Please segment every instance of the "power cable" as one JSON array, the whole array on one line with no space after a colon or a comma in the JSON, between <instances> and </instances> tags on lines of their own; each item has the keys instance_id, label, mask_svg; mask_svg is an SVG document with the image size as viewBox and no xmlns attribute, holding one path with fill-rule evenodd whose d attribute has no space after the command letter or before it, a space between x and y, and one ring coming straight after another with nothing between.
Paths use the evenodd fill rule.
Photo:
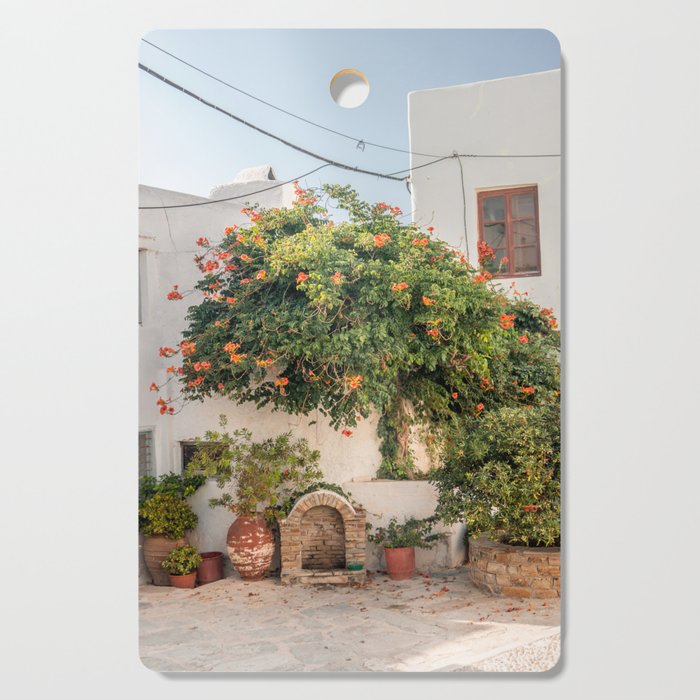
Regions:
<instances>
[{"instance_id":1,"label":"power cable","mask_svg":"<svg viewBox=\"0 0 700 700\"><path fill-rule=\"evenodd\" d=\"M451 156L442 157L436 154L428 154L389 146L357 138L313 121L269 102L233 85L201 69L145 39L141 39L143 42L198 72L250 98L289 116L331 133L355 142L362 151L365 145L410 155L443 159ZM517 154L513 155L495 154L458 154L462 157L483 158L524 158L547 157L559 157L560 154Z\"/></svg>"},{"instance_id":2,"label":"power cable","mask_svg":"<svg viewBox=\"0 0 700 700\"><path fill-rule=\"evenodd\" d=\"M287 181L281 182L266 188L265 188L241 195L221 199L192 203L175 205L159 206L140 206L139 209L149 210L150 209L169 209L191 207L208 205L216 203L232 201L238 199L242 199L274 189L294 182L317 172L329 166L329 164L324 164L315 169Z\"/></svg>"},{"instance_id":3,"label":"power cable","mask_svg":"<svg viewBox=\"0 0 700 700\"><path fill-rule=\"evenodd\" d=\"M406 178L400 178L364 169L333 160L296 145L241 118L208 101L196 94L181 86L140 63L138 63L139 68L154 77L160 80L166 84L179 90L188 96L250 128L278 141L291 148L333 166L346 170L359 173L366 174L385 179L402 182Z\"/></svg>"},{"instance_id":4,"label":"power cable","mask_svg":"<svg viewBox=\"0 0 700 700\"><path fill-rule=\"evenodd\" d=\"M294 113L267 101L229 83L188 62L143 38L142 41L163 53L196 71L218 82L223 85L240 93L273 109L306 123L341 137L351 140L364 150L365 145L373 146L378 148L406 154L423 156L428 157L438 157L434 154L428 154L413 152L409 150L397 148L380 144L354 137L318 123Z\"/></svg>"}]
</instances>

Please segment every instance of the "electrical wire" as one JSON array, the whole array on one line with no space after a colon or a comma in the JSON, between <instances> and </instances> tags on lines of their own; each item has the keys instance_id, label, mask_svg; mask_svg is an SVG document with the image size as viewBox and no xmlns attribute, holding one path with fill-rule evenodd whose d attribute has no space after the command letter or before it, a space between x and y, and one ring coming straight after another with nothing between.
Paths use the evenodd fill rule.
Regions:
<instances>
[{"instance_id":1,"label":"electrical wire","mask_svg":"<svg viewBox=\"0 0 700 700\"><path fill-rule=\"evenodd\" d=\"M329 166L329 164L325 164L299 176L283 182L278 183L269 187L265 188L241 195L221 199L185 204L161 206L139 206L139 210L160 209L168 209L192 207L208 205L222 202L226 202L238 199L245 199L257 194L263 193L294 182L317 172Z\"/></svg>"},{"instance_id":2,"label":"electrical wire","mask_svg":"<svg viewBox=\"0 0 700 700\"><path fill-rule=\"evenodd\" d=\"M354 142L359 146L369 145L378 148L410 155L443 159L452 156L440 156L436 154L429 154L388 146L349 135L313 121L285 109L256 96L221 79L203 70L145 39L141 39L143 42L198 72L248 97L280 112L311 125ZM481 158L525 158L548 157L559 157L560 154L517 154L513 155L495 154L458 154L462 157Z\"/></svg>"},{"instance_id":3,"label":"electrical wire","mask_svg":"<svg viewBox=\"0 0 700 700\"><path fill-rule=\"evenodd\" d=\"M381 178L402 182L406 178L400 178L364 169L327 158L302 147L296 145L239 117L208 101L196 94L181 86L140 63L138 63L139 68L154 77L160 80L166 84L179 90L186 95L250 128L278 141L291 148L333 166L346 170L374 176Z\"/></svg>"},{"instance_id":4,"label":"electrical wire","mask_svg":"<svg viewBox=\"0 0 700 700\"><path fill-rule=\"evenodd\" d=\"M413 152L409 150L397 148L376 143L352 136L323 125L289 111L254 95L223 80L192 64L162 48L145 39L141 39L145 43L185 65L198 72L216 81L225 86L269 107L296 119L336 135L351 140L359 145L368 145L378 148L406 154L423 156L428 157L439 157L434 154L429 154Z\"/></svg>"}]
</instances>

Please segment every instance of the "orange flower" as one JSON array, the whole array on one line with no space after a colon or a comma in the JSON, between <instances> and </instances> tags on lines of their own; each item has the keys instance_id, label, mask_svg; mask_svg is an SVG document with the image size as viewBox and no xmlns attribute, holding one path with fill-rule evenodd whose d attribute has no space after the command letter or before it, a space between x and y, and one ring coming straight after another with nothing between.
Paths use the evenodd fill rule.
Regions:
<instances>
[{"instance_id":1,"label":"orange flower","mask_svg":"<svg viewBox=\"0 0 700 700\"><path fill-rule=\"evenodd\" d=\"M539 508L540 507L534 504L530 504L528 505L523 505L522 508L525 512L532 513L537 512Z\"/></svg>"},{"instance_id":2,"label":"orange flower","mask_svg":"<svg viewBox=\"0 0 700 700\"><path fill-rule=\"evenodd\" d=\"M529 343L529 339L527 335L521 335L518 339L520 343L525 344Z\"/></svg>"},{"instance_id":3,"label":"orange flower","mask_svg":"<svg viewBox=\"0 0 700 700\"><path fill-rule=\"evenodd\" d=\"M246 254L242 254L240 257L241 260L245 262L253 261L252 260L252 258Z\"/></svg>"},{"instance_id":4,"label":"orange flower","mask_svg":"<svg viewBox=\"0 0 700 700\"><path fill-rule=\"evenodd\" d=\"M399 282L401 283L396 283L392 285L391 290L395 292L399 292L404 290L408 288L409 284L405 282Z\"/></svg>"},{"instance_id":5,"label":"orange flower","mask_svg":"<svg viewBox=\"0 0 700 700\"><path fill-rule=\"evenodd\" d=\"M287 386L289 382L289 379L285 377L281 377L283 378L276 379L274 383L276 384L274 385L280 387Z\"/></svg>"},{"instance_id":6,"label":"orange flower","mask_svg":"<svg viewBox=\"0 0 700 700\"><path fill-rule=\"evenodd\" d=\"M354 432L348 429L343 429L341 432L342 435L346 437L350 437L353 433Z\"/></svg>"},{"instance_id":7,"label":"orange flower","mask_svg":"<svg viewBox=\"0 0 700 700\"><path fill-rule=\"evenodd\" d=\"M183 341L180 345L182 352L183 356L187 356L191 355L195 352L196 348L196 343L188 341Z\"/></svg>"},{"instance_id":8,"label":"orange flower","mask_svg":"<svg viewBox=\"0 0 700 700\"><path fill-rule=\"evenodd\" d=\"M534 387L528 387L522 386L524 387L520 387L520 391L525 394L533 394L535 391Z\"/></svg>"},{"instance_id":9,"label":"orange flower","mask_svg":"<svg viewBox=\"0 0 700 700\"><path fill-rule=\"evenodd\" d=\"M557 320L553 317L548 319L548 322L551 328L556 329L558 326Z\"/></svg>"},{"instance_id":10,"label":"orange flower","mask_svg":"<svg viewBox=\"0 0 700 700\"><path fill-rule=\"evenodd\" d=\"M235 304L237 301L235 297L226 297L226 302L231 305Z\"/></svg>"},{"instance_id":11,"label":"orange flower","mask_svg":"<svg viewBox=\"0 0 700 700\"><path fill-rule=\"evenodd\" d=\"M178 352L174 349L169 347L160 347L159 350L159 355L162 357L170 357Z\"/></svg>"},{"instance_id":12,"label":"orange flower","mask_svg":"<svg viewBox=\"0 0 700 700\"><path fill-rule=\"evenodd\" d=\"M480 274L475 275L475 283L484 283L488 280L487 279L483 274L479 273Z\"/></svg>"},{"instance_id":13,"label":"orange flower","mask_svg":"<svg viewBox=\"0 0 700 700\"><path fill-rule=\"evenodd\" d=\"M264 280L266 275L266 271L265 270L261 270L257 272L256 277L257 280Z\"/></svg>"},{"instance_id":14,"label":"orange flower","mask_svg":"<svg viewBox=\"0 0 700 700\"><path fill-rule=\"evenodd\" d=\"M183 296L177 291L178 289L178 285L174 285L172 291L167 294L167 299L170 300L176 300L183 299Z\"/></svg>"},{"instance_id":15,"label":"orange flower","mask_svg":"<svg viewBox=\"0 0 700 700\"><path fill-rule=\"evenodd\" d=\"M484 241L479 241L477 245L479 263L482 264L486 261L491 260L495 260L495 255L493 249Z\"/></svg>"},{"instance_id":16,"label":"orange flower","mask_svg":"<svg viewBox=\"0 0 700 700\"><path fill-rule=\"evenodd\" d=\"M304 272L300 272L297 277L296 279L296 283L299 284L307 280L308 279L308 275Z\"/></svg>"},{"instance_id":17,"label":"orange flower","mask_svg":"<svg viewBox=\"0 0 700 700\"><path fill-rule=\"evenodd\" d=\"M435 301L424 295L422 297L422 303L427 306L434 305Z\"/></svg>"},{"instance_id":18,"label":"orange flower","mask_svg":"<svg viewBox=\"0 0 700 700\"><path fill-rule=\"evenodd\" d=\"M224 388L224 384L222 383L218 383L217 387L219 390L223 390Z\"/></svg>"},{"instance_id":19,"label":"orange flower","mask_svg":"<svg viewBox=\"0 0 700 700\"><path fill-rule=\"evenodd\" d=\"M482 378L480 384L481 388L485 391L491 390L493 389L493 385L488 378Z\"/></svg>"},{"instance_id":20,"label":"orange flower","mask_svg":"<svg viewBox=\"0 0 700 700\"><path fill-rule=\"evenodd\" d=\"M149 391L157 391L159 387L158 386L156 383L152 383L149 388Z\"/></svg>"},{"instance_id":21,"label":"orange flower","mask_svg":"<svg viewBox=\"0 0 700 700\"><path fill-rule=\"evenodd\" d=\"M207 246L210 244L208 238L204 237L201 237L197 239L196 244L199 246Z\"/></svg>"},{"instance_id":22,"label":"orange flower","mask_svg":"<svg viewBox=\"0 0 700 700\"><path fill-rule=\"evenodd\" d=\"M243 278L242 280L241 278L240 284L245 285L243 284L248 284L250 283L250 279L248 278Z\"/></svg>"},{"instance_id":23,"label":"orange flower","mask_svg":"<svg viewBox=\"0 0 700 700\"><path fill-rule=\"evenodd\" d=\"M429 244L429 239L425 237L422 238L416 238L412 240L412 244L415 245L423 247Z\"/></svg>"},{"instance_id":24,"label":"orange flower","mask_svg":"<svg viewBox=\"0 0 700 700\"><path fill-rule=\"evenodd\" d=\"M437 337L439 334L439 330L436 328L432 328L434 329L430 329L426 330L427 335L431 336L432 337Z\"/></svg>"},{"instance_id":25,"label":"orange flower","mask_svg":"<svg viewBox=\"0 0 700 700\"><path fill-rule=\"evenodd\" d=\"M224 234L227 235L229 235L233 233L238 227L238 226L234 224L233 226L225 228L224 230Z\"/></svg>"},{"instance_id":26,"label":"orange flower","mask_svg":"<svg viewBox=\"0 0 700 700\"><path fill-rule=\"evenodd\" d=\"M453 392L451 395L451 396L453 399L457 399L459 395L458 392Z\"/></svg>"},{"instance_id":27,"label":"orange flower","mask_svg":"<svg viewBox=\"0 0 700 700\"><path fill-rule=\"evenodd\" d=\"M358 375L354 376L349 376L343 377L348 384L351 389L355 389L359 387L363 379L362 375Z\"/></svg>"},{"instance_id":28,"label":"orange flower","mask_svg":"<svg viewBox=\"0 0 700 700\"><path fill-rule=\"evenodd\" d=\"M500 317L500 325L502 329L508 329L513 327L514 323L515 315L501 314Z\"/></svg>"},{"instance_id":29,"label":"orange flower","mask_svg":"<svg viewBox=\"0 0 700 700\"><path fill-rule=\"evenodd\" d=\"M338 271L336 271L330 278L333 282L334 284L339 285L342 283L342 278L343 278L342 274Z\"/></svg>"},{"instance_id":30,"label":"orange flower","mask_svg":"<svg viewBox=\"0 0 700 700\"><path fill-rule=\"evenodd\" d=\"M427 226L427 230L430 232L431 232L435 229L434 228L433 226L429 226L428 228Z\"/></svg>"},{"instance_id":31,"label":"orange flower","mask_svg":"<svg viewBox=\"0 0 700 700\"><path fill-rule=\"evenodd\" d=\"M231 353L235 352L239 347L240 349L240 344L238 343L228 342L223 348L227 353Z\"/></svg>"},{"instance_id":32,"label":"orange flower","mask_svg":"<svg viewBox=\"0 0 700 700\"><path fill-rule=\"evenodd\" d=\"M230 361L234 363L240 363L243 359L247 358L247 354L240 354L232 353L230 356Z\"/></svg>"},{"instance_id":33,"label":"orange flower","mask_svg":"<svg viewBox=\"0 0 700 700\"><path fill-rule=\"evenodd\" d=\"M382 233L373 236L374 242L377 247L382 247L393 239L386 233Z\"/></svg>"},{"instance_id":34,"label":"orange flower","mask_svg":"<svg viewBox=\"0 0 700 700\"><path fill-rule=\"evenodd\" d=\"M483 403L479 403L478 405L477 403L476 410L479 412L483 411L483 410L485 407Z\"/></svg>"}]
</instances>

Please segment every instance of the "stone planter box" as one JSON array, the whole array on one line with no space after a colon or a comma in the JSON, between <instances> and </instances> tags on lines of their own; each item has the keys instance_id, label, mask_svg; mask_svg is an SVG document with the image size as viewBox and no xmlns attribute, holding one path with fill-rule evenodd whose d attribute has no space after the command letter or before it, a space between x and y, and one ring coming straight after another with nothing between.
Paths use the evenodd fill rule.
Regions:
<instances>
[{"instance_id":1,"label":"stone planter box","mask_svg":"<svg viewBox=\"0 0 700 700\"><path fill-rule=\"evenodd\" d=\"M560 597L560 547L535 548L506 545L482 538L469 541L469 571L472 582L479 588L497 596L525 598L553 598Z\"/></svg>"}]
</instances>

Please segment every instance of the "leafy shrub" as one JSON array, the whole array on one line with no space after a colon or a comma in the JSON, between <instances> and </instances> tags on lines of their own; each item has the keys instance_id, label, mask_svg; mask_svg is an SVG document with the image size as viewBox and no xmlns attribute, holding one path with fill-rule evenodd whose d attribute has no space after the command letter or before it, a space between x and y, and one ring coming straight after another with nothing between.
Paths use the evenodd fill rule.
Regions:
<instances>
[{"instance_id":1,"label":"leafy shrub","mask_svg":"<svg viewBox=\"0 0 700 700\"><path fill-rule=\"evenodd\" d=\"M229 227L218 244L199 238L202 253L194 259L204 275L196 286L202 300L188 309L188 327L178 347L159 349L163 357L181 356L181 362L168 370L180 379L184 401L224 396L238 403L249 401L304 416L318 408L345 437L353 436L353 427L373 411L378 412L383 476L409 479L414 473L408 437L412 422L428 425L432 442L439 445L452 418L529 401L532 392L554 388L558 334L552 314L521 297L514 300L495 284L490 271L472 265L460 251L411 223L403 223L398 208L362 202L351 188L328 185L319 190L298 190L292 207L284 209L244 209L251 221L247 228ZM348 221L332 223L330 203L346 212ZM172 412L171 399L157 399L162 413Z\"/></svg>"},{"instance_id":2,"label":"leafy shrub","mask_svg":"<svg viewBox=\"0 0 700 700\"><path fill-rule=\"evenodd\" d=\"M439 491L436 514L447 523L465 521L469 535L476 536L483 533L511 544L546 546L559 544L560 534L560 426L559 403L555 394L550 401L533 406L503 407L454 425L452 440L446 452L442 467L434 472L432 478Z\"/></svg>"},{"instance_id":3,"label":"leafy shrub","mask_svg":"<svg viewBox=\"0 0 700 700\"><path fill-rule=\"evenodd\" d=\"M323 476L318 466L320 455L318 451L310 449L305 438L293 441L289 432L258 442L254 442L250 431L241 428L230 433L225 430L227 419L223 414L220 418L221 431L207 431L203 438L195 438L197 449L188 466L188 471L201 471L205 476L216 477L218 487L230 489L219 498L209 499L210 506L225 506L237 515L252 516L261 511L270 522L276 518L278 506L293 493L305 488Z\"/></svg>"},{"instance_id":4,"label":"leafy shrub","mask_svg":"<svg viewBox=\"0 0 700 700\"><path fill-rule=\"evenodd\" d=\"M197 526L198 518L186 500L173 493L158 493L146 501L139 509L139 515L142 533L147 536L164 535L169 539L174 540L182 538L186 532Z\"/></svg>"},{"instance_id":5,"label":"leafy shrub","mask_svg":"<svg viewBox=\"0 0 700 700\"><path fill-rule=\"evenodd\" d=\"M201 563L202 559L196 548L189 545L180 545L171 551L162 563L162 567L171 575L186 575L195 571Z\"/></svg>"},{"instance_id":6,"label":"leafy shrub","mask_svg":"<svg viewBox=\"0 0 700 700\"><path fill-rule=\"evenodd\" d=\"M183 499L192 495L206 482L206 477L200 474L177 474L170 472L157 477L150 475L144 475L139 478L139 505L143 505L148 499L159 493L175 494Z\"/></svg>"},{"instance_id":7,"label":"leafy shrub","mask_svg":"<svg viewBox=\"0 0 700 700\"><path fill-rule=\"evenodd\" d=\"M444 537L444 533L432 533L435 518L420 519L410 518L400 525L396 517L392 517L387 527L377 527L373 534L368 535L368 540L386 548L392 548L415 547L427 549L433 546Z\"/></svg>"}]
</instances>

